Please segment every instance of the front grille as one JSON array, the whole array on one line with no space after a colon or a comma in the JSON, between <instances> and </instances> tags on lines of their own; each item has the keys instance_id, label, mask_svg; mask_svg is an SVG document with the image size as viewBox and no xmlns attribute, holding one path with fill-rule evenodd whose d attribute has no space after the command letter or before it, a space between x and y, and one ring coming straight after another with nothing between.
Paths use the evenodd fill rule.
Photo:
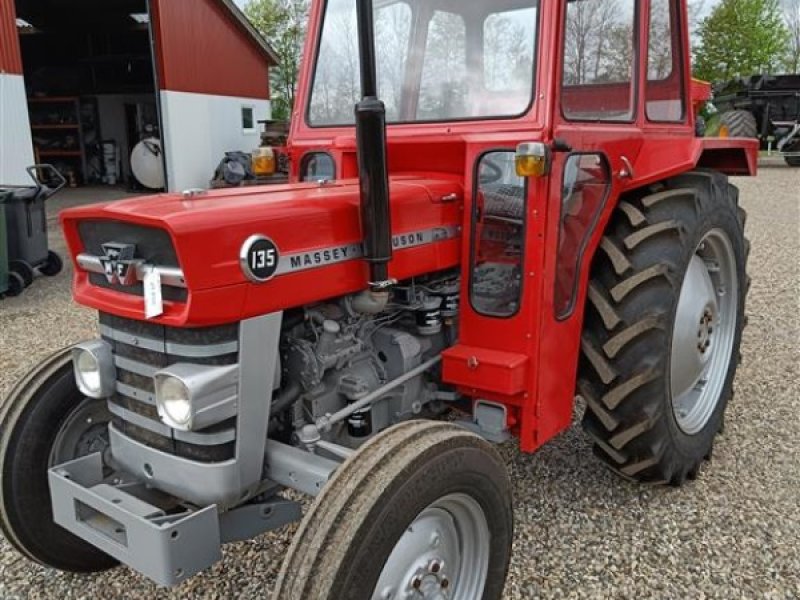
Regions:
<instances>
[{"instance_id":1,"label":"front grille","mask_svg":"<svg viewBox=\"0 0 800 600\"><path fill-rule=\"evenodd\" d=\"M176 252L168 232L164 230L125 222L102 220L86 220L78 223L78 232L84 248L84 252L90 255L100 257L104 255L103 244L111 242L136 245L136 257L144 259L147 264L170 268L179 268L179 263ZM132 295L144 296L142 282L129 286L124 286L110 283L102 273L89 273L89 280L93 285ZM186 302L188 293L186 289L164 286L162 293L165 300L177 302Z\"/></svg>"},{"instance_id":2,"label":"front grille","mask_svg":"<svg viewBox=\"0 0 800 600\"><path fill-rule=\"evenodd\" d=\"M132 320L100 313L101 336L112 346L117 375L116 392L109 400L109 408L113 416L112 422L118 431L142 444L180 457L203 462L221 462L235 457L236 418L196 432L184 432L171 429L159 419L156 408L153 375L159 370L179 362L208 365L230 365L238 363L238 325L188 329L167 327L152 323Z\"/></svg>"}]
</instances>

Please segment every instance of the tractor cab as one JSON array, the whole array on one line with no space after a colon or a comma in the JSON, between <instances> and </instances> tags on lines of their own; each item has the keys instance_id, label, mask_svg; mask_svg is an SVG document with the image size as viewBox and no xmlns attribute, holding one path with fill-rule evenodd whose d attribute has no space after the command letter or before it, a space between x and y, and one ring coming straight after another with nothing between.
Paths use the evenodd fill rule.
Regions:
<instances>
[{"instance_id":1,"label":"tractor cab","mask_svg":"<svg viewBox=\"0 0 800 600\"><path fill-rule=\"evenodd\" d=\"M504 419L520 432L522 447L530 451L570 424L588 269L618 195L664 177L665 173L700 165L742 174L754 170L754 156L741 147L696 137L694 94L704 92L690 78L686 6L681 0L623 1L611 12L592 0L557 1L513 0L466 2L455 0L399 0L374 2L376 92L385 105L387 168L391 179L417 176L456 177L463 186L461 232L461 299L459 343L444 354L444 379L465 392L494 400L503 405ZM361 96L356 5L348 0L315 3L290 139L293 178L300 181L345 180L360 176L354 106Z\"/></svg>"}]
</instances>

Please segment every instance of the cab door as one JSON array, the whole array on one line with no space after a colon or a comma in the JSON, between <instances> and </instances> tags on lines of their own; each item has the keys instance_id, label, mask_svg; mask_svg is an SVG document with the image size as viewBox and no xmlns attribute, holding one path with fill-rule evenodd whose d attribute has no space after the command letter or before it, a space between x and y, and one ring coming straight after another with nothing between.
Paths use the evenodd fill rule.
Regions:
<instances>
[{"instance_id":1,"label":"cab door","mask_svg":"<svg viewBox=\"0 0 800 600\"><path fill-rule=\"evenodd\" d=\"M675 164L691 162L691 144L685 141L695 135L689 108L690 76L684 41L688 33L685 2L678 0L618 0L613 11L603 9L608 4L602 0L563 0L560 4L558 53L555 68L555 99L552 116L554 157L548 199L540 341L536 370L540 436L547 437L570 425L579 354L588 347L582 338L584 307L591 292L588 273L609 219L624 191L642 186L675 169Z\"/></svg>"},{"instance_id":2,"label":"cab door","mask_svg":"<svg viewBox=\"0 0 800 600\"><path fill-rule=\"evenodd\" d=\"M553 113L553 159L548 196L542 307L539 335L540 344L536 361L539 436L545 439L571 425L574 398L589 266L616 199L629 183L643 141L640 99L641 62L639 58L646 4L637 0L620 0L611 11L604 0L564 0L560 5L560 19Z\"/></svg>"}]
</instances>

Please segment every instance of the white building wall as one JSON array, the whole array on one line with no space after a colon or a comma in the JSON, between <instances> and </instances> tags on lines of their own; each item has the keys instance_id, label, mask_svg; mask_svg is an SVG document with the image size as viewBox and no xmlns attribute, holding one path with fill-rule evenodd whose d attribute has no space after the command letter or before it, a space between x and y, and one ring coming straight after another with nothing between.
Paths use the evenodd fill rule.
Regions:
<instances>
[{"instance_id":1,"label":"white building wall","mask_svg":"<svg viewBox=\"0 0 800 600\"><path fill-rule=\"evenodd\" d=\"M214 169L227 151L251 151L259 146L261 127L256 121L271 118L271 106L269 100L220 96L170 91L161 91L161 106L169 191L177 192L192 188L208 188ZM253 107L255 129L243 131L242 120L242 107Z\"/></svg>"},{"instance_id":2,"label":"white building wall","mask_svg":"<svg viewBox=\"0 0 800 600\"><path fill-rule=\"evenodd\" d=\"M23 76L14 74L0 73L0 188L4 185L31 185L31 181L25 169L35 163L33 149L26 94Z\"/></svg>"}]
</instances>

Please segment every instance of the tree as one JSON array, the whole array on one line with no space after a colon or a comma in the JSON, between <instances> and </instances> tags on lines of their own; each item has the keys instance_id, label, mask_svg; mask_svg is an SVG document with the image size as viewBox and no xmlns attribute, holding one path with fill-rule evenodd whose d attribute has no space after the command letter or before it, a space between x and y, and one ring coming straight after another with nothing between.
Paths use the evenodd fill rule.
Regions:
<instances>
[{"instance_id":1,"label":"tree","mask_svg":"<svg viewBox=\"0 0 800 600\"><path fill-rule=\"evenodd\" d=\"M699 43L694 49L695 65L695 75L699 78L715 82L762 73L770 73L777 69L784 59L789 36L778 0L722 0L700 24L697 31Z\"/></svg>"},{"instance_id":2,"label":"tree","mask_svg":"<svg viewBox=\"0 0 800 600\"><path fill-rule=\"evenodd\" d=\"M277 54L280 64L271 70L270 77L272 96L273 118L277 120L289 120L294 106L296 88L308 18L308 0L250 0L243 11L255 27L268 41Z\"/></svg>"},{"instance_id":3,"label":"tree","mask_svg":"<svg viewBox=\"0 0 800 600\"><path fill-rule=\"evenodd\" d=\"M789 41L785 65L787 71L793 73L800 73L800 0L784 0L784 9L786 25L789 32Z\"/></svg>"}]
</instances>

